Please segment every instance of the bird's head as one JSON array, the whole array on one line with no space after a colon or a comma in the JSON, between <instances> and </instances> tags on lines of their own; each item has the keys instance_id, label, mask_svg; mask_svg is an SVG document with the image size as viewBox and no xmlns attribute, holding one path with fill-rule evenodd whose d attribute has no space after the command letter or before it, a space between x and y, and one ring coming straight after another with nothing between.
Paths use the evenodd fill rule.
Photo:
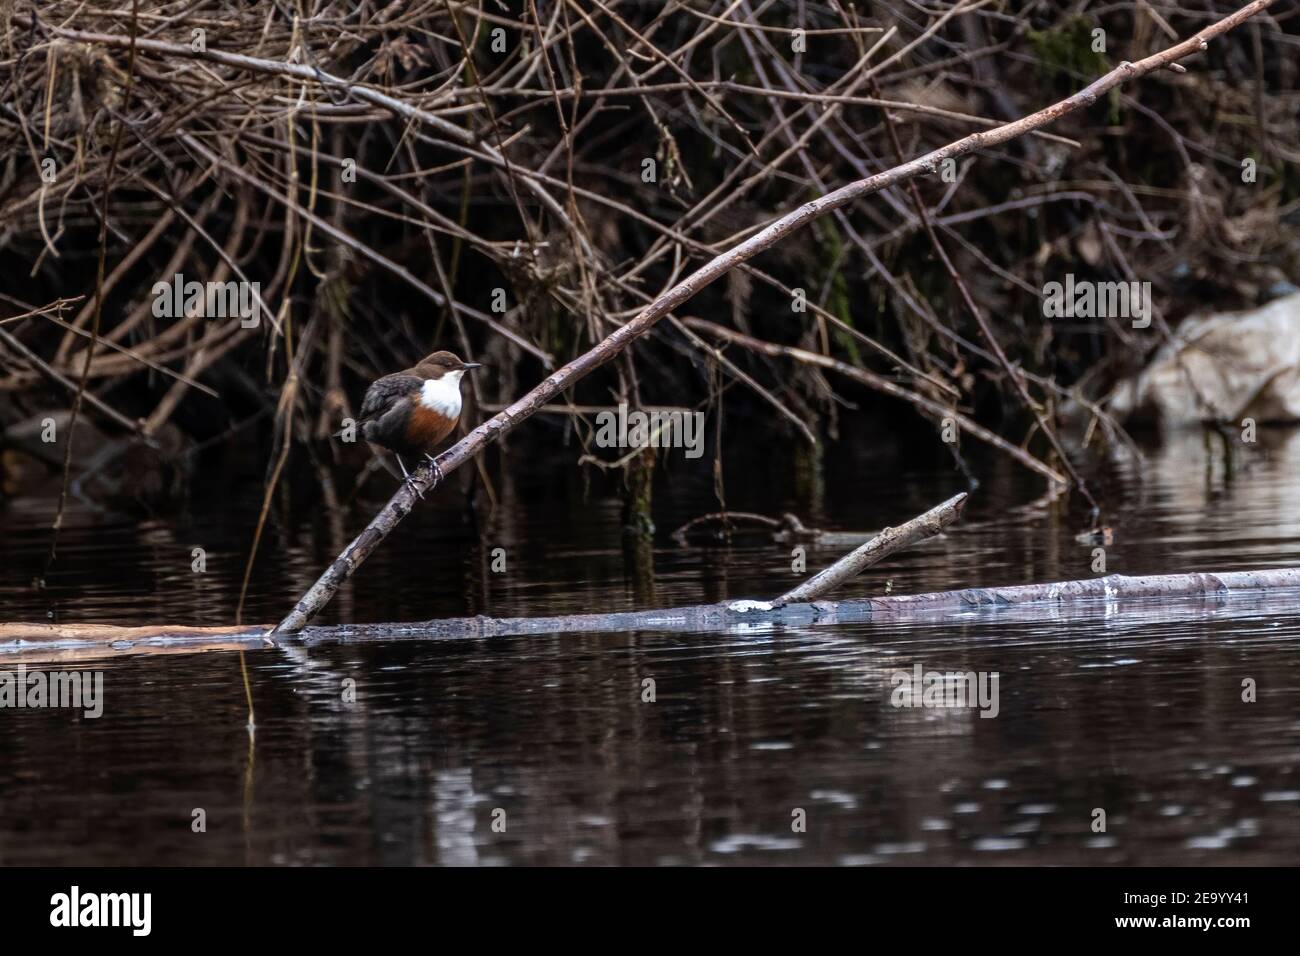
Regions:
<instances>
[{"instance_id":1,"label":"bird's head","mask_svg":"<svg viewBox=\"0 0 1300 956\"><path fill-rule=\"evenodd\" d=\"M465 371L481 367L479 363L469 363L462 361L455 353L443 350L434 352L419 362L414 369L421 377L427 380L439 380L446 377L455 382L459 382Z\"/></svg>"}]
</instances>

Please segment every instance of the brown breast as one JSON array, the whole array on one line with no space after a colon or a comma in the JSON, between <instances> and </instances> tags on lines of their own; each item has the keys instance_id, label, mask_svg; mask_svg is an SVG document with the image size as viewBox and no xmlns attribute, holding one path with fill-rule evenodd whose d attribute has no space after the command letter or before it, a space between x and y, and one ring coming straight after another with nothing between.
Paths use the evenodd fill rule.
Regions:
<instances>
[{"instance_id":1,"label":"brown breast","mask_svg":"<svg viewBox=\"0 0 1300 956\"><path fill-rule=\"evenodd\" d=\"M407 439L411 444L428 451L441 442L451 433L456 424L456 420L445 416L436 411L425 406L417 400L413 400L410 416L407 426Z\"/></svg>"}]
</instances>

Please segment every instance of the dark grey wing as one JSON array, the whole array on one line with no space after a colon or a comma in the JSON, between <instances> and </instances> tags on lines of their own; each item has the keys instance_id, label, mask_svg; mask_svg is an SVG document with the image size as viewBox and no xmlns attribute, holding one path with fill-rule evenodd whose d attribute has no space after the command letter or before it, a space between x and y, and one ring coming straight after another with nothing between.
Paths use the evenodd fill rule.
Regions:
<instances>
[{"instance_id":1,"label":"dark grey wing","mask_svg":"<svg viewBox=\"0 0 1300 956\"><path fill-rule=\"evenodd\" d=\"M377 379L369 388L364 397L360 411L359 421L363 423L376 420L392 409L400 401L421 388L423 383L419 377L404 373L393 373Z\"/></svg>"}]
</instances>

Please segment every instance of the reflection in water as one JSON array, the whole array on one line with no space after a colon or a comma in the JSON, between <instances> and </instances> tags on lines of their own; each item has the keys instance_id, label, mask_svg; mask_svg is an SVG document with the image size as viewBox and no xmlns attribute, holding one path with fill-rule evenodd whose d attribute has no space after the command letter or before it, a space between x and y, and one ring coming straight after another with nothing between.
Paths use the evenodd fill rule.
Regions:
<instances>
[{"instance_id":1,"label":"reflection in water","mask_svg":"<svg viewBox=\"0 0 1300 956\"><path fill-rule=\"evenodd\" d=\"M258 725L251 753L237 656L223 653L104 660L105 716L94 721L60 710L0 710L0 863L818 863L1295 863L1300 849L1300 603L1285 597L1242 601L1203 599L1116 613L1105 605L1050 614L973 613L907 624L751 629L724 634L589 634L264 651L248 654ZM711 471L671 460L658 488L654 545L624 542L613 485L585 490L562 456L546 468L532 455L529 472L563 474L566 481L523 482L510 466L493 471L500 509L471 518L455 495L430 503L405 524L329 609L333 620L411 620L470 613L554 614L769 596L791 582L790 547L749 536L720 547L677 547L667 533L686 518L715 509ZM232 615L261 486L217 468L196 490L189 515L141 522L74 511L44 591L31 586L43 567L52 508L44 500L12 499L0 513L0 620L227 623ZM1254 448L1193 431L1146 448L1146 469L1118 461L1109 477L1107 572L1140 573L1289 566L1300 562L1300 433L1263 429ZM866 574L857 594L1090 577L1094 546L1075 540L1086 519L1058 502L1041 511L1011 512L1043 490L1005 461L985 462L965 525ZM727 463L729 507L775 513L790 509L820 527L877 528L921 511L962 488L946 463L917 467L884 447L859 460L828 450L824 485L771 456ZM309 475L273 516L249 592L248 620L276 619L364 519L370 507L323 519ZM999 673L999 713L891 706L891 674L920 665L924 670ZM837 549L812 549L810 570L838 557ZM194 546L207 551L207 573L190 570ZM192 831L195 808L206 811L206 833ZM506 571L492 571L494 548L504 548Z\"/></svg>"}]
</instances>

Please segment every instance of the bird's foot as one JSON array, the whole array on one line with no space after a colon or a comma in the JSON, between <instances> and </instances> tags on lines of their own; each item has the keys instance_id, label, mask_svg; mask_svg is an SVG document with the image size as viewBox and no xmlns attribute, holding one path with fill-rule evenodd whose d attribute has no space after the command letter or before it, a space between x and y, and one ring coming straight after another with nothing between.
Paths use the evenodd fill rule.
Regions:
<instances>
[{"instance_id":1,"label":"bird's foot","mask_svg":"<svg viewBox=\"0 0 1300 956\"><path fill-rule=\"evenodd\" d=\"M445 477L439 464L433 455L426 453L425 456L429 461L434 478L434 485L441 484Z\"/></svg>"},{"instance_id":2,"label":"bird's foot","mask_svg":"<svg viewBox=\"0 0 1300 956\"><path fill-rule=\"evenodd\" d=\"M411 475L408 474L403 477L403 482L409 490L422 500L424 499L424 495L417 484L415 480Z\"/></svg>"}]
</instances>

